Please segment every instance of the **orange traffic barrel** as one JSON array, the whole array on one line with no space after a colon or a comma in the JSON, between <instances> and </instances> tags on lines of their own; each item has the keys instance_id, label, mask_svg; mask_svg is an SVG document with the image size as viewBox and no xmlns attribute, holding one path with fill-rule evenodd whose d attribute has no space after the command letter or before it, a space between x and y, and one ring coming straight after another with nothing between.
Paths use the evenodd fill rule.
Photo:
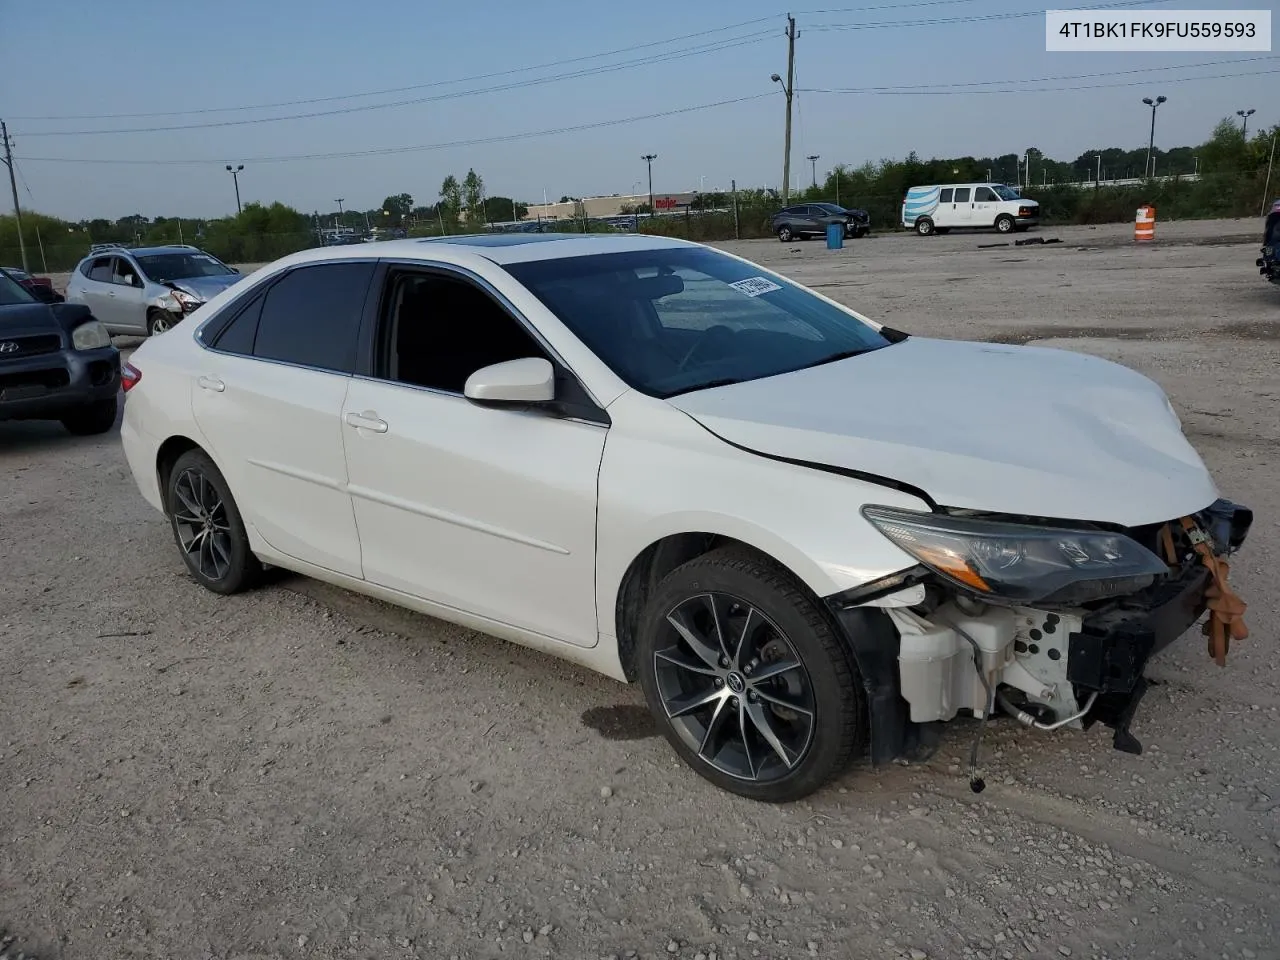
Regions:
<instances>
[{"instance_id":1,"label":"orange traffic barrel","mask_svg":"<svg viewBox=\"0 0 1280 960\"><path fill-rule=\"evenodd\" d=\"M1137 209L1134 236L1136 242L1145 242L1154 240L1156 211L1152 205L1143 205Z\"/></svg>"}]
</instances>

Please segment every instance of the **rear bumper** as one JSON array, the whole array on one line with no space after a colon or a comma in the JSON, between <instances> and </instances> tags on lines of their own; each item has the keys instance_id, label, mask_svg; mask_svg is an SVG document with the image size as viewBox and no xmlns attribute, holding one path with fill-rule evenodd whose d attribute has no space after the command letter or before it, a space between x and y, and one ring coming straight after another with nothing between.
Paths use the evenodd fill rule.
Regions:
<instances>
[{"instance_id":1,"label":"rear bumper","mask_svg":"<svg viewBox=\"0 0 1280 960\"><path fill-rule=\"evenodd\" d=\"M89 351L66 350L0 363L0 420L56 419L85 404L116 397L120 387L120 357L117 348L111 346Z\"/></svg>"}]
</instances>

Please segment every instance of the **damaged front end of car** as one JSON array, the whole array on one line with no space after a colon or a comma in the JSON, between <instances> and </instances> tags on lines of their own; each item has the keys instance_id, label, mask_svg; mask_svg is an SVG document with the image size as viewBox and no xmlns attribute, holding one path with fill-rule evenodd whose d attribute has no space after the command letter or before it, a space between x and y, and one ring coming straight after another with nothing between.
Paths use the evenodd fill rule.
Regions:
<instances>
[{"instance_id":1,"label":"damaged front end of car","mask_svg":"<svg viewBox=\"0 0 1280 960\"><path fill-rule=\"evenodd\" d=\"M944 509L929 513L869 506L862 513L874 527L918 561L918 566L826 599L859 660L871 712L872 763L921 754L937 741L937 726L962 712L984 719L1001 710L1034 729L1085 728L1099 721L1113 728L1115 748L1138 754L1143 748L1128 728L1148 684L1143 674L1149 659L1210 613L1205 629L1212 658L1222 665L1231 639L1244 638L1243 604L1227 584L1227 558L1242 546L1252 522L1252 511L1222 498L1196 514L1138 527L1050 521Z\"/></svg>"}]
</instances>

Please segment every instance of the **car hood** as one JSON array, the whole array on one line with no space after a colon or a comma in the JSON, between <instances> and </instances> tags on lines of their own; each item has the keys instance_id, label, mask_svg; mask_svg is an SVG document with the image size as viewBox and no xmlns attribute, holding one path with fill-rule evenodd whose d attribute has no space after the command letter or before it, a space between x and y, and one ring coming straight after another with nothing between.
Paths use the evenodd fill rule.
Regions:
<instances>
[{"instance_id":1,"label":"car hood","mask_svg":"<svg viewBox=\"0 0 1280 960\"><path fill-rule=\"evenodd\" d=\"M184 278L170 281L167 285L177 288L207 301L242 279L242 275L238 274L206 277Z\"/></svg>"},{"instance_id":2,"label":"car hood","mask_svg":"<svg viewBox=\"0 0 1280 960\"><path fill-rule=\"evenodd\" d=\"M1135 525L1160 522L1201 510L1218 497L1213 480L1185 436L1164 392L1153 381L1121 365L1070 351L913 337L867 354L768 378L678 395L667 400L726 441L764 455L860 472L916 487L944 506L1038 517Z\"/></svg>"},{"instance_id":3,"label":"car hood","mask_svg":"<svg viewBox=\"0 0 1280 960\"><path fill-rule=\"evenodd\" d=\"M61 328L56 316L46 303L37 303L0 306L0 341L12 336L55 332L59 332Z\"/></svg>"}]
</instances>

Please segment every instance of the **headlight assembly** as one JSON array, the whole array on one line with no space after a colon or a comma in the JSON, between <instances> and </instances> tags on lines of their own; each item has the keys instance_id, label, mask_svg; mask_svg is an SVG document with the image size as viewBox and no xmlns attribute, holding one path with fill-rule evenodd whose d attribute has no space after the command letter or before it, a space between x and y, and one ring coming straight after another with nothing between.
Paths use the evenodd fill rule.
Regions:
<instances>
[{"instance_id":1,"label":"headlight assembly","mask_svg":"<svg viewBox=\"0 0 1280 960\"><path fill-rule=\"evenodd\" d=\"M99 321L89 321L75 328L72 332L72 344L75 350L88 350L97 349L109 346L111 342L110 336L104 326Z\"/></svg>"},{"instance_id":2,"label":"headlight assembly","mask_svg":"<svg viewBox=\"0 0 1280 960\"><path fill-rule=\"evenodd\" d=\"M1159 557L1129 537L1111 532L1044 527L953 517L867 505L861 512L881 533L928 568L965 589L996 602L1076 605L1087 601L1130 594L1148 586L1169 570Z\"/></svg>"},{"instance_id":3,"label":"headlight assembly","mask_svg":"<svg viewBox=\"0 0 1280 960\"><path fill-rule=\"evenodd\" d=\"M171 296L176 302L183 313L190 313L206 301L196 296L181 290L175 290Z\"/></svg>"}]
</instances>

